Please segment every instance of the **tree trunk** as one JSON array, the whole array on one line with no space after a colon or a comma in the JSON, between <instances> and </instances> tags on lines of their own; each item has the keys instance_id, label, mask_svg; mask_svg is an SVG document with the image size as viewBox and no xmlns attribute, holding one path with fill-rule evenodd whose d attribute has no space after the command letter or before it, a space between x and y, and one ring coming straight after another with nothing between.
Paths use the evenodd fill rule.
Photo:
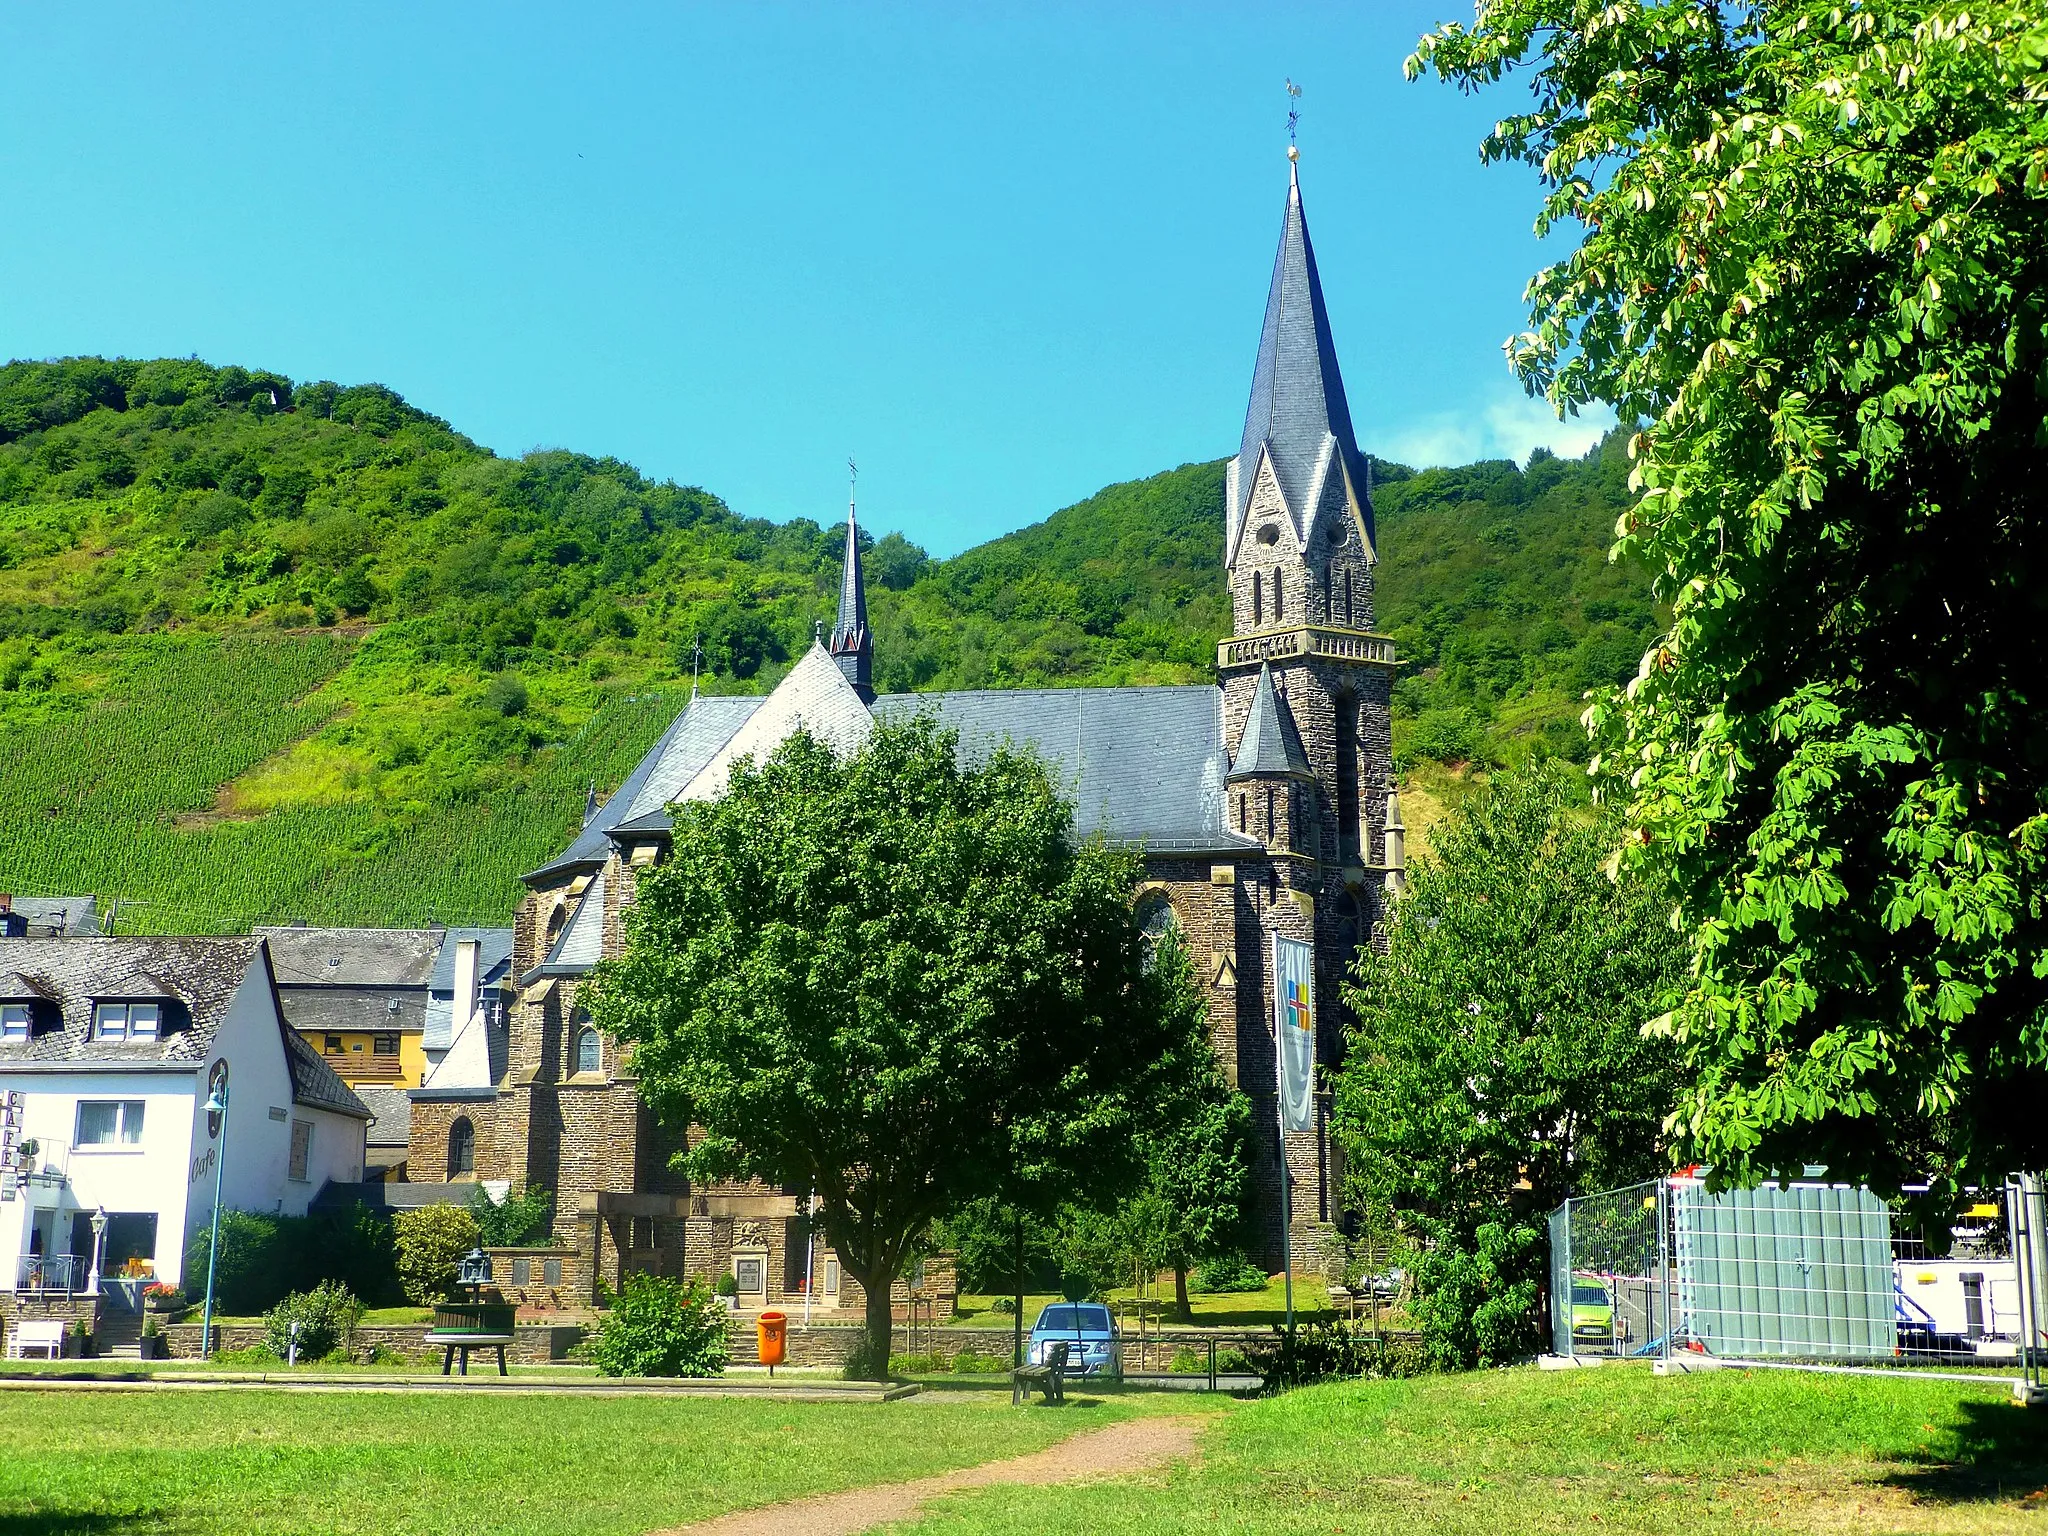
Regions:
<instances>
[{"instance_id":1,"label":"tree trunk","mask_svg":"<svg viewBox=\"0 0 2048 1536\"><path fill-rule=\"evenodd\" d=\"M1013 1322L1013 1366L1021 1368L1025 1363L1024 1355L1023 1302L1025 1285L1024 1268L1024 1227L1022 1210L1015 1212L1015 1310Z\"/></svg>"},{"instance_id":2,"label":"tree trunk","mask_svg":"<svg viewBox=\"0 0 2048 1536\"><path fill-rule=\"evenodd\" d=\"M871 1378L882 1382L890 1379L890 1356L893 1332L893 1312L891 1300L892 1277L876 1285L867 1285L865 1307L867 1342L871 1364Z\"/></svg>"},{"instance_id":3,"label":"tree trunk","mask_svg":"<svg viewBox=\"0 0 2048 1536\"><path fill-rule=\"evenodd\" d=\"M1174 1266L1177 1314L1179 1320L1183 1322L1192 1322L1192 1311L1187 1285L1187 1269L1184 1262L1177 1261Z\"/></svg>"}]
</instances>

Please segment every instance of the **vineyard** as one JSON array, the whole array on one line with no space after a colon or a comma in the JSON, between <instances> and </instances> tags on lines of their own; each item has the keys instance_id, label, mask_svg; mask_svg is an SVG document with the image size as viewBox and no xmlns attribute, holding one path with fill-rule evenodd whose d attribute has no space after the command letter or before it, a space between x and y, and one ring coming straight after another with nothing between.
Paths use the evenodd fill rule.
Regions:
<instances>
[{"instance_id":1,"label":"vineyard","mask_svg":"<svg viewBox=\"0 0 2048 1536\"><path fill-rule=\"evenodd\" d=\"M345 636L319 635L270 638L137 636L114 646L106 685L60 717L0 725L0 890L97 894L121 931L230 932L292 917L333 924L503 923L520 896L517 875L546 861L573 834L587 783L615 784L673 716L681 700L662 692L605 696L577 733L544 749L501 787L391 805L362 802L284 808L245 820L213 813L222 786L326 723L338 706L325 687L351 656Z\"/></svg>"}]
</instances>

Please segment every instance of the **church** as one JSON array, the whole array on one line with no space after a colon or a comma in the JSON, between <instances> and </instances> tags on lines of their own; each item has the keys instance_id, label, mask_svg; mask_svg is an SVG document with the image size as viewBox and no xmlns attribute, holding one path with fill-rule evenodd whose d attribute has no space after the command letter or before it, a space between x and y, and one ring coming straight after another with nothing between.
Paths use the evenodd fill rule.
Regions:
<instances>
[{"instance_id":1,"label":"church","mask_svg":"<svg viewBox=\"0 0 2048 1536\"><path fill-rule=\"evenodd\" d=\"M1339 1060L1344 1039L1337 984L1404 872L1403 832L1391 774L1392 640L1373 631L1376 548L1370 466L1356 444L1303 207L1297 164L1293 165L1239 451L1230 464L1218 547L1232 597L1233 632L1219 644L1215 685L876 694L857 525L850 505L837 622L766 697L695 697L559 858L529 874L514 931L512 1004L499 1023L477 1008L425 1084L411 1091L411 1176L537 1183L557 1193L556 1236L592 1289L638 1271L735 1277L742 1306L780 1305L797 1299L858 1314L863 1299L828 1248L808 1241L800 1192L751 1183L693 1184L670 1165L679 1140L638 1099L628 1057L591 1025L578 991L597 962L621 952L636 880L668 854L672 803L718 796L735 761L764 756L799 727L851 752L875 722L930 711L973 753L1007 741L1036 750L1069 789L1079 832L1138 846L1145 868L1135 899L1147 928L1177 925L1202 974L1214 1044L1229 1079L1252 1100L1255 1128L1253 1258L1276 1269L1285 1251L1305 1270L1329 1262L1343 1182L1322 1092L1312 1130L1281 1134L1277 1117L1273 937L1306 940L1314 951L1318 1060ZM1283 1219L1282 1158L1293 1195Z\"/></svg>"}]
</instances>

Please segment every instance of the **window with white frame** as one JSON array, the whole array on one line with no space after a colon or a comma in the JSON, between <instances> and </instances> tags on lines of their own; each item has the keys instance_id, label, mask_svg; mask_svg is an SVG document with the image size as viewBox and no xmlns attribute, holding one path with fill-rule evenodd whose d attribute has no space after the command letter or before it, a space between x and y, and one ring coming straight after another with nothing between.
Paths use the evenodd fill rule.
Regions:
<instances>
[{"instance_id":1,"label":"window with white frame","mask_svg":"<svg viewBox=\"0 0 2048 1536\"><path fill-rule=\"evenodd\" d=\"M291 1127L288 1179L298 1182L307 1182L314 1128L312 1122L293 1120Z\"/></svg>"},{"instance_id":2,"label":"window with white frame","mask_svg":"<svg viewBox=\"0 0 2048 1536\"><path fill-rule=\"evenodd\" d=\"M78 1147L113 1147L138 1145L141 1141L145 1106L143 1101L79 1101L75 1142Z\"/></svg>"},{"instance_id":3,"label":"window with white frame","mask_svg":"<svg viewBox=\"0 0 2048 1536\"><path fill-rule=\"evenodd\" d=\"M0 1040L25 1040L29 1037L31 1028L31 1014L29 1004L9 1002L0 1004Z\"/></svg>"},{"instance_id":4,"label":"window with white frame","mask_svg":"<svg viewBox=\"0 0 2048 1536\"><path fill-rule=\"evenodd\" d=\"M104 1040L152 1040L158 1037L162 1020L162 1006L155 1002L124 1002L102 1001L94 1004L94 1036Z\"/></svg>"}]
</instances>

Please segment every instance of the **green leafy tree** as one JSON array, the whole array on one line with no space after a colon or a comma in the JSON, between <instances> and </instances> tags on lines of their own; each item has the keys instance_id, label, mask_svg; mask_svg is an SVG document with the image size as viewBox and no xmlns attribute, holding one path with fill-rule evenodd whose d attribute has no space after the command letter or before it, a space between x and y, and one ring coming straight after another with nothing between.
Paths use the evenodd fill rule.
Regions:
<instances>
[{"instance_id":1,"label":"green leafy tree","mask_svg":"<svg viewBox=\"0 0 2048 1536\"><path fill-rule=\"evenodd\" d=\"M415 1305L431 1305L447 1297L455 1285L457 1259L479 1245L482 1234L474 1214L462 1206L436 1204L398 1213L394 1221L397 1276L407 1300Z\"/></svg>"},{"instance_id":2,"label":"green leafy tree","mask_svg":"<svg viewBox=\"0 0 2048 1536\"><path fill-rule=\"evenodd\" d=\"M847 760L805 732L789 738L763 764L740 764L722 798L677 806L673 858L642 881L630 916L627 953L599 970L599 1026L630 1044L641 1093L667 1125L695 1127L683 1164L697 1177L749 1175L819 1196L821 1229L865 1291L871 1356L886 1360L891 1287L936 1220L969 1201L1015 1188L1066 1188L1106 1200L1142 1181L1141 1141L1160 1103L1206 1051L1161 973L1149 969L1131 903L1137 853L1076 840L1071 812L1039 759L1005 749L963 764L955 737L927 718L880 726Z\"/></svg>"},{"instance_id":3,"label":"green leafy tree","mask_svg":"<svg viewBox=\"0 0 2048 1536\"><path fill-rule=\"evenodd\" d=\"M1672 1019L1692 1076L1672 1125L1686 1152L1740 1181L1812 1160L1887 1188L1930 1176L1941 1194L2048 1158L2048 1009L2048 804L2044 804L2044 416L2048 344L2048 22L2037 3L1795 0L1612 7L1599 0L1501 0L1425 38L1410 66L1474 87L1526 68L1534 101L1499 122L1482 154L1537 165L1549 188L1537 228L1579 227L1577 248L1531 281L1532 330L1509 348L1522 377L1563 409L1602 399L1645 426L1633 443L1640 500L1621 522L1617 552L1649 568L1672 619L1627 690L1592 709L1602 790L1627 809L1619 860L1664 882L1694 947L1693 981Z\"/></svg>"},{"instance_id":4,"label":"green leafy tree","mask_svg":"<svg viewBox=\"0 0 2048 1536\"><path fill-rule=\"evenodd\" d=\"M1411 887L1394 908L1386 953L1364 949L1343 995L1354 1016L1348 1056L1337 1082L1336 1124L1359 1195L1438 1219L1463 1240L1505 1213L1521 1187L1531 1208L1545 1211L1569 1195L1618 1185L1657 1171L1661 1121L1680 1089L1678 1053L1669 1041L1643 1032L1682 980L1682 944L1646 889L1612 880L1601 868L1613 827L1576 802L1568 774L1553 768L1500 778L1460 803L1432 834L1432 853L1413 866Z\"/></svg>"},{"instance_id":5,"label":"green leafy tree","mask_svg":"<svg viewBox=\"0 0 2048 1536\"><path fill-rule=\"evenodd\" d=\"M1507 1345L1490 1322L1486 1349L1476 1346L1469 1315L1452 1330L1448 1319L1474 1297L1535 1295L1542 1250L1518 1218L1551 1209L1569 1195L1618 1185L1657 1171L1661 1122L1680 1089L1678 1053L1670 1041L1643 1030L1682 981L1682 944L1645 888L1612 880L1601 867L1614 829L1576 802L1571 778L1555 764L1525 775L1505 775L1461 803L1433 833L1433 854L1414 865L1411 888L1394 909L1386 954L1363 950L1344 995L1356 1021L1336 1094L1336 1124L1357 1198L1381 1210L1436 1257L1418 1268L1417 1289L1444 1334L1443 1360L1499 1359ZM1480 1231L1499 1228L1491 1257L1481 1255Z\"/></svg>"},{"instance_id":6,"label":"green leafy tree","mask_svg":"<svg viewBox=\"0 0 2048 1536\"><path fill-rule=\"evenodd\" d=\"M554 1197L544 1185L532 1184L508 1192L503 1200L494 1200L480 1183L472 1190L467 1209L478 1226L480 1244L485 1247L514 1247L545 1240L551 1233L554 1210Z\"/></svg>"}]
</instances>

